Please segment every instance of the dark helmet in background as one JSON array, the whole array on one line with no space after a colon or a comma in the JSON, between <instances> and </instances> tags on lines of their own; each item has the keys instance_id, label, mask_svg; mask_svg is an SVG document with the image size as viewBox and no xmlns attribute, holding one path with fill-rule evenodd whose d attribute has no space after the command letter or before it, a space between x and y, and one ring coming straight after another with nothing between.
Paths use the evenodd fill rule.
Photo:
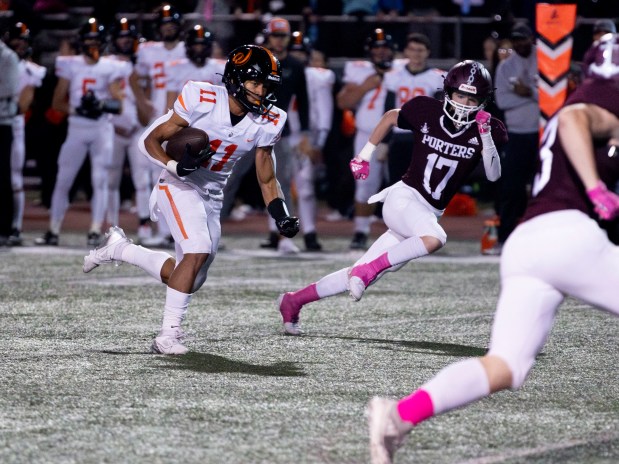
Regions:
<instances>
[{"instance_id":1,"label":"dark helmet in background","mask_svg":"<svg viewBox=\"0 0 619 464\"><path fill-rule=\"evenodd\" d=\"M139 34L134 24L130 23L126 17L122 17L114 22L111 28L112 43L111 44L113 52L121 55L132 56L136 53L139 41Z\"/></svg>"},{"instance_id":2,"label":"dark helmet in background","mask_svg":"<svg viewBox=\"0 0 619 464\"><path fill-rule=\"evenodd\" d=\"M270 51L263 47L254 45L243 45L230 52L224 69L223 82L230 95L236 99L250 112L265 115L276 101L274 90L281 84L282 78L281 66L279 61ZM248 91L243 85L248 80L254 80L262 82L267 85L267 93L265 97L258 96L252 93L248 99Z\"/></svg>"},{"instance_id":3,"label":"dark helmet in background","mask_svg":"<svg viewBox=\"0 0 619 464\"><path fill-rule=\"evenodd\" d=\"M32 54L32 50L31 46L32 38L28 26L22 22L17 22L10 27L6 36L6 44L18 55L20 59L24 59L28 57Z\"/></svg>"},{"instance_id":4,"label":"dark helmet in background","mask_svg":"<svg viewBox=\"0 0 619 464\"><path fill-rule=\"evenodd\" d=\"M365 42L365 51L368 58L372 61L374 65L383 70L387 70L391 68L395 52L397 48L392 36L388 34L381 28L376 28L371 33Z\"/></svg>"},{"instance_id":5,"label":"dark helmet in background","mask_svg":"<svg viewBox=\"0 0 619 464\"><path fill-rule=\"evenodd\" d=\"M163 4L157 11L156 25L161 38L165 42L172 42L177 41L181 33L182 19L182 15L172 4ZM170 24L174 25L172 27L168 26L162 30L163 27Z\"/></svg>"},{"instance_id":6,"label":"dark helmet in background","mask_svg":"<svg viewBox=\"0 0 619 464\"><path fill-rule=\"evenodd\" d=\"M186 54L188 59L198 66L203 66L211 55L213 46L213 38L211 33L203 26L198 24L188 31L185 36L185 40Z\"/></svg>"},{"instance_id":7,"label":"dark helmet in background","mask_svg":"<svg viewBox=\"0 0 619 464\"><path fill-rule=\"evenodd\" d=\"M594 43L586 55L585 70L586 75L593 78L614 80L619 85L619 34L615 33L609 33L604 35Z\"/></svg>"},{"instance_id":8,"label":"dark helmet in background","mask_svg":"<svg viewBox=\"0 0 619 464\"><path fill-rule=\"evenodd\" d=\"M291 40L289 44L289 51L297 51L306 53L308 56L311 52L313 47L310 39L303 34L302 32L298 31L294 31L291 36Z\"/></svg>"},{"instance_id":9,"label":"dark helmet in background","mask_svg":"<svg viewBox=\"0 0 619 464\"><path fill-rule=\"evenodd\" d=\"M456 64L449 71L444 80L444 91L445 95L444 106L444 112L452 121L458 125L466 125L473 122L478 111L483 109L491 100L493 93L493 85L491 76L489 72L481 63L471 60L467 60ZM479 101L478 106L470 106L461 104L452 100L454 91L474 97Z\"/></svg>"},{"instance_id":10,"label":"dark helmet in background","mask_svg":"<svg viewBox=\"0 0 619 464\"><path fill-rule=\"evenodd\" d=\"M96 61L98 61L104 50L106 43L106 33L104 27L96 18L92 17L79 29L79 41L82 53Z\"/></svg>"}]
</instances>

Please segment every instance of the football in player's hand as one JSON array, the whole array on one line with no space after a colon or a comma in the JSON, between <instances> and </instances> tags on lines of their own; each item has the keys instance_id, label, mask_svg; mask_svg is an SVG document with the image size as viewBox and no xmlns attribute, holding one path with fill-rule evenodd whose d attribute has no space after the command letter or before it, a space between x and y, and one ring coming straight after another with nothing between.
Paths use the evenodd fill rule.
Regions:
<instances>
[{"instance_id":1,"label":"football in player's hand","mask_svg":"<svg viewBox=\"0 0 619 464\"><path fill-rule=\"evenodd\" d=\"M202 149L209 147L209 138L206 132L200 129L191 127L186 127L177 132L167 141L166 152L170 157L176 161L180 161L187 144L191 145L190 154L196 158Z\"/></svg>"}]
</instances>

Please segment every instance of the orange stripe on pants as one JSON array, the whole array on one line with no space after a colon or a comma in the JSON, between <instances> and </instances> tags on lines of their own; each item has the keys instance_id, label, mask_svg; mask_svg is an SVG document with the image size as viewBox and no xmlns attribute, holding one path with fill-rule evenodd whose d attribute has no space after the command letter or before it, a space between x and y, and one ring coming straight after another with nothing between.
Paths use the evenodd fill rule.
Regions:
<instances>
[{"instance_id":1,"label":"orange stripe on pants","mask_svg":"<svg viewBox=\"0 0 619 464\"><path fill-rule=\"evenodd\" d=\"M182 235L184 239L188 239L183 223L178 210L175 204L172 196L167 185L160 185L159 188L160 190L164 191L170 203L174 217Z\"/></svg>"}]
</instances>

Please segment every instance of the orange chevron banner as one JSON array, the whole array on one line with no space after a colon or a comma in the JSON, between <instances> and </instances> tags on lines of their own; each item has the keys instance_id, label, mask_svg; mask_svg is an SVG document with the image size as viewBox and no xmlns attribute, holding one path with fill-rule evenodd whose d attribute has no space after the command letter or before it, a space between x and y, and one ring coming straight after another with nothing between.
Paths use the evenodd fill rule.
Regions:
<instances>
[{"instance_id":1,"label":"orange chevron banner","mask_svg":"<svg viewBox=\"0 0 619 464\"><path fill-rule=\"evenodd\" d=\"M538 83L540 114L540 131L542 130L546 122L563 104L567 96L567 77L570 67L573 40L571 35L574 29L576 20L576 4L557 4L540 3L536 4L537 55L538 69L540 78Z\"/></svg>"}]
</instances>

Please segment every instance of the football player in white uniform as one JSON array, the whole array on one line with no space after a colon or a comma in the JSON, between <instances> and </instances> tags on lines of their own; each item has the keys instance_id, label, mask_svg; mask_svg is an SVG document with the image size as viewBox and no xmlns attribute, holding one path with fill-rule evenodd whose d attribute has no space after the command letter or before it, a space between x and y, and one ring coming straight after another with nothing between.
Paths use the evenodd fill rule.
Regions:
<instances>
[{"instance_id":1,"label":"football player in white uniform","mask_svg":"<svg viewBox=\"0 0 619 464\"><path fill-rule=\"evenodd\" d=\"M442 97L443 80L446 72L437 68L429 68L427 62L430 52L430 39L422 33L412 33L407 36L407 41L403 53L406 60L406 65L386 75L384 81L384 85L387 90L386 109L401 108L404 103L417 96L422 95L434 97ZM397 183L406 171L410 162L412 151L412 132L395 127L393 131L389 144L388 168L389 184Z\"/></svg>"},{"instance_id":2,"label":"football player in white uniform","mask_svg":"<svg viewBox=\"0 0 619 464\"><path fill-rule=\"evenodd\" d=\"M373 464L389 464L409 432L422 421L467 405L501 390L521 388L551 330L560 305L568 295L619 317L619 248L612 244L595 219L608 221L619 216L619 196L606 188L619 180L619 158L615 154L619 140L619 35L609 33L593 45L589 70L593 78L585 81L569 96L565 105L545 126L531 199L522 221L506 241L501 257L501 290L493 322L489 352L484 357L463 360L449 365L411 394L398 401L376 397L369 402L370 447ZM605 382L616 382L616 365L609 366L610 377ZM583 392L582 406L586 408L586 396L592 392ZM608 348L618 345L608 339Z\"/></svg>"},{"instance_id":3,"label":"football player in white uniform","mask_svg":"<svg viewBox=\"0 0 619 464\"><path fill-rule=\"evenodd\" d=\"M167 83L169 76L166 63L185 58L185 45L180 39L182 20L182 15L172 5L166 4L157 10L157 25L161 41L150 41L141 43L138 48L135 68L130 78L130 84L136 98L139 121L146 126L168 111L167 100ZM171 246L173 242L166 222L163 220L158 223L158 230L156 236L147 239L146 227L143 228L141 242L149 246ZM152 183L156 182L159 173L150 165L149 169ZM145 226L150 224L142 222L147 218L140 218L140 222Z\"/></svg>"},{"instance_id":4,"label":"football player in white uniform","mask_svg":"<svg viewBox=\"0 0 619 464\"><path fill-rule=\"evenodd\" d=\"M366 50L369 60L360 60L350 61L345 64L343 79L345 85L337 95L337 105L342 110L355 110L356 132L354 142L354 151L358 154L367 141L372 131L384 113L387 91L383 81L387 73L392 69L395 47L393 40L384 30L379 28L374 30L366 41ZM379 190L386 176L386 169L385 165L387 149L387 144L381 144L376 155L373 159L369 178L362 182L355 180L354 235L350 245L350 249L365 249L367 245L367 239L370 231L371 219L376 207L367 203L368 199Z\"/></svg>"},{"instance_id":5,"label":"football player in white uniform","mask_svg":"<svg viewBox=\"0 0 619 464\"><path fill-rule=\"evenodd\" d=\"M233 50L228 57L224 73L224 87L191 81L185 85L172 110L154 122L140 140L141 151L162 170L151 199L151 214L153 218L162 217L168 219L175 242L176 260L163 251L156 252L131 244L120 228L112 226L103 244L84 258L84 272L89 272L100 264L123 261L140 267L152 276L167 285L166 299L161 330L152 345L152 352L164 354L185 354L188 350L182 343L184 333L181 328L192 294L202 286L216 254L221 234L220 215L224 187L236 162L255 150L256 171L264 201L281 234L292 238L299 230L299 220L289 215L275 172L273 147L280 138L287 116L283 110L274 106L274 90L281 82L281 65L271 52L259 46L247 45ZM179 161L172 160L160 145L183 128L188 126L204 130L210 138L210 147L203 149L197 157L192 157L187 150Z\"/></svg>"},{"instance_id":6,"label":"football player in white uniform","mask_svg":"<svg viewBox=\"0 0 619 464\"><path fill-rule=\"evenodd\" d=\"M19 113L13 120L13 140L11 150L11 180L13 191L13 217L11 234L8 238L8 244L14 246L22 244L21 234L25 204L25 193L23 187L23 170L25 162L25 133L26 115L33 101L35 88L41 86L46 73L46 68L29 60L32 49L30 31L25 23L18 22L10 28L7 40L9 47L15 51L19 57L18 108Z\"/></svg>"},{"instance_id":7,"label":"football player in white uniform","mask_svg":"<svg viewBox=\"0 0 619 464\"><path fill-rule=\"evenodd\" d=\"M321 251L323 246L317 241L316 227L316 215L317 211L315 185L315 169L322 164L322 152L332 125L334 104L333 89L335 81L335 73L324 65L320 66L312 66L310 59L313 53L321 53L313 50L309 41L300 31L296 31L292 33L288 52L304 64L309 107L309 126L311 137L312 150L307 154L298 152L294 162L294 177L297 194L298 211L304 235L305 249L309 251ZM298 137L301 131L301 126L294 99L288 113L291 132L291 138ZM293 145L297 145L299 141L292 141Z\"/></svg>"},{"instance_id":8,"label":"football player in white uniform","mask_svg":"<svg viewBox=\"0 0 619 464\"><path fill-rule=\"evenodd\" d=\"M225 64L225 60L210 58L213 47L213 41L212 34L201 25L196 25L185 34L185 45L186 57L167 63L166 68L168 73L167 90L167 107L172 108L176 99L184 86L189 80L202 82L206 82L217 85L221 85Z\"/></svg>"},{"instance_id":9,"label":"football player in white uniform","mask_svg":"<svg viewBox=\"0 0 619 464\"><path fill-rule=\"evenodd\" d=\"M64 216L69 205L69 191L88 153L91 163L91 177L93 192L91 203L91 211L92 219L87 240L88 246L95 246L100 242L102 225L105 219L107 199L107 167L111 159L113 147L113 127L108 113L118 113L121 109L123 96L122 81L124 67L116 61L100 56L105 45L106 39L104 27L95 18L91 18L80 30L79 35L82 54L74 56L59 56L56 60L56 73L59 79L54 92L52 103L54 109L69 114L69 125L66 139L61 148L58 160L58 172L52 197L49 229L44 236L35 240L36 245L58 245L58 239Z\"/></svg>"},{"instance_id":10,"label":"football player in white uniform","mask_svg":"<svg viewBox=\"0 0 619 464\"><path fill-rule=\"evenodd\" d=\"M120 206L120 187L125 161L128 157L135 193L136 210L139 222L138 231L138 240L152 236L149 215L149 196L152 189L149 163L142 155L138 148L138 141L140 134L135 97L128 83L132 71L139 39L136 27L124 17L116 21L111 32L111 49L114 54L109 57L123 64L124 68L122 85L125 95L122 114L112 116L112 123L114 127L114 144L112 158L108 166L108 199L107 220L110 225L118 225Z\"/></svg>"},{"instance_id":11,"label":"football player in white uniform","mask_svg":"<svg viewBox=\"0 0 619 464\"><path fill-rule=\"evenodd\" d=\"M507 140L506 131L502 123L483 110L492 95L492 80L488 71L479 62L465 61L454 65L444 80L445 103L429 96L419 96L405 103L401 109L393 109L385 113L372 133L368 142L350 164L354 178L367 179L376 147L395 125L415 133L412 159L407 172L399 182L372 196L370 202L384 202L383 213L385 223L389 227L353 265L336 271L297 291L280 295L278 304L286 334L297 335L301 333L299 325L301 308L308 303L348 291L354 300L360 300L367 287L377 281L387 272L397 271L409 261L437 251L445 245L447 236L438 221L447 205L471 172L482 162L488 179L495 182L500 176L500 163L496 145Z\"/></svg>"}]
</instances>

